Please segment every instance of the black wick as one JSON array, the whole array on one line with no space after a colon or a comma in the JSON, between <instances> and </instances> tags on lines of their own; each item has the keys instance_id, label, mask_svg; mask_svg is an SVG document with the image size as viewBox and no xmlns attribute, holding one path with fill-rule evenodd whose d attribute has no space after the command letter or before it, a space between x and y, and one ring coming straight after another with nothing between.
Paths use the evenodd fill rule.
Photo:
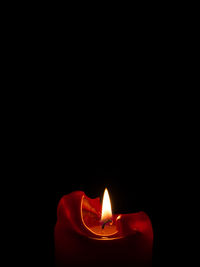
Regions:
<instances>
[{"instance_id":1,"label":"black wick","mask_svg":"<svg viewBox=\"0 0 200 267\"><path fill-rule=\"evenodd\" d=\"M102 224L102 229L104 229L105 225L109 222L113 222L111 221L113 220L109 219Z\"/></svg>"}]
</instances>

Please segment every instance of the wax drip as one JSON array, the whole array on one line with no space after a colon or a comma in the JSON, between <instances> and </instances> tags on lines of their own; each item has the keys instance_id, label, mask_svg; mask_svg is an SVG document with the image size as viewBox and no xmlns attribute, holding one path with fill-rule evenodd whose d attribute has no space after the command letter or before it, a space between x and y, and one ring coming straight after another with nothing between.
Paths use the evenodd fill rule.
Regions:
<instances>
[{"instance_id":1,"label":"wax drip","mask_svg":"<svg viewBox=\"0 0 200 267\"><path fill-rule=\"evenodd\" d=\"M105 225L110 222L112 222L112 220L110 219L106 220L102 225L102 229L104 229Z\"/></svg>"}]
</instances>

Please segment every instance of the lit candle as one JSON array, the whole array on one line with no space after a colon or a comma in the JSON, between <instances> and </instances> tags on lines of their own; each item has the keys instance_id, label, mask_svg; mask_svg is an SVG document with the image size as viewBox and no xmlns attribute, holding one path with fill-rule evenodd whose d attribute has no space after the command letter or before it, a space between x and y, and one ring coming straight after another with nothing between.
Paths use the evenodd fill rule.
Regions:
<instances>
[{"instance_id":1,"label":"lit candle","mask_svg":"<svg viewBox=\"0 0 200 267\"><path fill-rule=\"evenodd\" d=\"M104 236L104 237L116 234L117 232L117 228L115 224L113 221L112 211L110 199L109 194L107 188L106 188L104 192L102 208L101 216L101 220L99 221L92 221L92 225L88 226L89 229L95 234L99 236ZM84 218L83 216L83 220L84 222Z\"/></svg>"},{"instance_id":2,"label":"lit candle","mask_svg":"<svg viewBox=\"0 0 200 267\"><path fill-rule=\"evenodd\" d=\"M102 206L99 198L93 199L88 198L83 192L77 191L63 197L59 202L57 216L57 222L55 228L55 248L56 266L62 267L69 266L114 266L118 265L131 266L151 266L153 234L152 227L149 217L143 212L132 214L112 214L112 210L108 190L105 189Z\"/></svg>"}]
</instances>

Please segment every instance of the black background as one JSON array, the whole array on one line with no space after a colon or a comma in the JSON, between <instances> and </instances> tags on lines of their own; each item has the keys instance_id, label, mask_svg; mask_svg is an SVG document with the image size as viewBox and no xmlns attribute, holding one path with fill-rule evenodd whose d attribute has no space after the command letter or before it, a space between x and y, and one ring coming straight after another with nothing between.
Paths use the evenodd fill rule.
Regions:
<instances>
[{"instance_id":1,"label":"black background","mask_svg":"<svg viewBox=\"0 0 200 267\"><path fill-rule=\"evenodd\" d=\"M62 196L76 190L84 191L89 198L101 197L106 186L109 190L112 202L113 213L132 213L144 210L149 216L152 222L154 234L153 259L154 266L163 266L171 257L176 249L177 232L180 227L176 214L184 206L181 194L185 179L188 175L188 167L184 159L186 148L180 129L180 120L173 114L165 114L170 109L162 110L157 108L155 113L148 106L144 113L127 117L120 121L106 118L104 122L100 124L97 117L92 118L88 125L84 120L79 112L80 118L73 117L73 123L69 122L68 115L60 116L57 111L55 118L49 110L36 115L29 115L23 122L27 127L21 127L19 123L15 129L24 129L19 132L20 137L14 140L18 147L13 147L15 152L13 156L17 164L12 169L19 179L16 179L12 187L21 189L17 193L21 198L21 203L17 206L15 218L19 218L19 210L21 210L25 220L18 220L25 233L27 241L22 244L31 254L28 258L28 264L34 260L44 266L54 266L54 228L56 221L56 211L58 203ZM13 201L12 205L17 205Z\"/></svg>"},{"instance_id":2,"label":"black background","mask_svg":"<svg viewBox=\"0 0 200 267\"><path fill-rule=\"evenodd\" d=\"M17 114L16 123L13 127L14 137L10 138L13 142L13 151L12 156L17 165L12 168L12 177L18 177L11 184L14 189L21 198L21 203L17 206L15 219L19 217L19 206L25 220L18 220L25 233L27 241L23 243L25 248L32 254L28 258L28 266L35 258L36 262L44 266L53 266L54 260L54 228L56 221L56 211L58 203L62 196L76 190L82 190L90 198L101 197L106 186L109 190L114 213L132 213L144 210L149 216L152 222L154 234L153 261L154 266L163 266L177 250L177 232L181 225L176 213L187 206L184 202L185 194L183 187L187 177L189 167L185 160L187 149L184 133L184 121L186 117L182 110L175 110L178 99L171 101L169 106L168 99L158 101L158 98L148 98L148 93L134 99L134 104L130 101L127 105L119 106L119 102L113 104L112 96L107 102L108 110L101 106L102 102L96 107L99 112L93 113L94 107L90 107L88 111L85 102L78 101L78 97L74 97L73 101L66 96L58 98L59 102L55 104L56 99L50 102L43 96L41 103L36 106L33 102L30 113L26 113L27 108L23 108L21 114ZM60 100L73 102L70 106ZM189 186L185 193L189 195ZM182 222L185 217L182 212ZM98 104L94 100L92 105ZM16 207L15 201L12 206ZM184 197L180 194L184 192Z\"/></svg>"},{"instance_id":3,"label":"black background","mask_svg":"<svg viewBox=\"0 0 200 267\"><path fill-rule=\"evenodd\" d=\"M84 27L75 31L69 27L58 33L58 27L49 27L49 35L45 26L39 37L34 34L31 26L24 30L21 26L14 29L15 23L11 27L15 34L6 33L12 36L12 41L8 40L9 52L5 54L11 58L6 60L5 70L11 68L6 81L8 88L14 88L13 93L8 89L8 99L2 113L7 125L3 129L7 138L2 140L6 147L5 159L9 158L5 179L8 183L6 193L10 196L14 190L14 198L9 205L12 217L11 224L13 229L13 222L20 224L13 230L19 234L17 242L22 238L21 233L25 231L25 240L19 254L22 258L29 255L25 266L29 266L32 261L36 260L35 266L52 266L54 259L54 246L53 233L56 220L56 211L59 200L64 195L76 190L82 190L90 197L102 196L105 186L109 189L114 213L130 213L144 210L148 214L152 222L154 233L153 264L163 266L173 253L177 253L177 232L190 209L187 201L190 191L189 187L191 176L187 157L191 156L187 149L193 146L191 140L193 139L191 110L196 114L195 106L193 111L188 94L193 79L189 76L187 60L191 56L192 50L187 54L184 45L187 38L185 34L186 28L191 29L187 24L181 28L179 22L172 32L168 27L169 17L162 26L160 20L155 19L155 26L147 21L142 31L136 26L129 30L127 26L116 27L116 35L113 39L111 28L105 38L104 30L100 36L97 28L88 33L93 42L90 42ZM67 35L70 28L73 33L72 37ZM183 37L178 41L182 29ZM186 189L182 188L186 180ZM22 19L22 25L27 24ZM15 202L20 197L20 203ZM182 214L176 217L178 211ZM58 44L54 46L53 40ZM161 17L163 12L158 12Z\"/></svg>"},{"instance_id":4,"label":"black background","mask_svg":"<svg viewBox=\"0 0 200 267\"><path fill-rule=\"evenodd\" d=\"M12 96L15 103L17 112L12 111L11 120L6 120L13 129L9 132L11 144L13 142L14 153L11 154L17 166L11 170L17 178L14 184L23 192L20 205L25 218L21 224L30 245L27 250L32 253L28 260L28 265L36 258L36 265L53 266L54 258L54 240L53 236L58 202L62 196L76 190L83 190L90 199L102 195L106 186L109 190L114 213L132 213L144 210L149 216L152 222L154 234L153 260L154 266L158 265L163 266L173 253L174 237L173 231L177 230L175 215L182 205L182 200L179 196L185 178L187 166L184 162L185 153L187 149L184 135L187 131L186 123L188 119L187 104L184 99L187 98L187 92L175 93L174 88L179 87L179 81L183 79L182 73L177 71L176 62L169 50L160 46L146 52L145 41L142 46L138 45L135 50L131 50L134 57L129 60L130 54L124 49L123 61L116 57L117 52L111 47L112 54L107 58L102 51L94 59L95 65L92 61L88 62L87 54L77 50L72 60L66 67L64 63L57 62L49 56L48 49L44 48L44 54L41 58L37 58L32 70L27 69L23 73L22 86L29 88L29 93L17 91L16 96L22 100L17 103L14 93ZM58 52L58 57L62 59L63 55ZM16 75L16 83L21 76ZM93 68L101 62L97 69Z\"/></svg>"},{"instance_id":5,"label":"black background","mask_svg":"<svg viewBox=\"0 0 200 267\"><path fill-rule=\"evenodd\" d=\"M20 139L14 140L19 142L15 157L18 161L15 171L24 179L15 180L17 185L23 193L22 201L20 205L25 218L22 225L26 230L28 241L31 245L27 250L32 253L27 262L35 260L44 266L54 266L54 228L56 221L56 212L58 203L62 196L76 190L84 191L89 198L101 197L106 186L109 190L112 202L113 213L132 213L144 210L149 216L152 222L154 234L153 259L154 266L163 266L173 253L173 242L174 238L173 231L176 231L176 221L174 215L181 206L181 200L179 196L183 183L183 179L186 175L183 157L185 148L179 128L180 121L166 113L169 109L163 110L157 106L152 108L148 106L143 110L144 104L137 115L124 117L121 121L106 118L103 123L99 123L99 118L93 117L87 125L80 111L77 117L72 117L73 121L69 121L70 116L65 112L63 116L57 110L56 117L50 108L45 115L44 111L36 116L29 114L26 120L26 127L20 134Z\"/></svg>"}]
</instances>

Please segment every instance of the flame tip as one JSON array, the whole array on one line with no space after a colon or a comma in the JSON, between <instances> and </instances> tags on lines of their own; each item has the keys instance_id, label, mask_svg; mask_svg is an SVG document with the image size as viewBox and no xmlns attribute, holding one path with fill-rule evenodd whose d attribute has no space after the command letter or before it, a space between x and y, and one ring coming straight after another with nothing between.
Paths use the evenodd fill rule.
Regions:
<instances>
[{"instance_id":1,"label":"flame tip","mask_svg":"<svg viewBox=\"0 0 200 267\"><path fill-rule=\"evenodd\" d=\"M107 187L106 187L104 191L103 201L102 208L102 213L101 220L103 221L109 219L113 218L112 217L112 212L110 199Z\"/></svg>"}]
</instances>

